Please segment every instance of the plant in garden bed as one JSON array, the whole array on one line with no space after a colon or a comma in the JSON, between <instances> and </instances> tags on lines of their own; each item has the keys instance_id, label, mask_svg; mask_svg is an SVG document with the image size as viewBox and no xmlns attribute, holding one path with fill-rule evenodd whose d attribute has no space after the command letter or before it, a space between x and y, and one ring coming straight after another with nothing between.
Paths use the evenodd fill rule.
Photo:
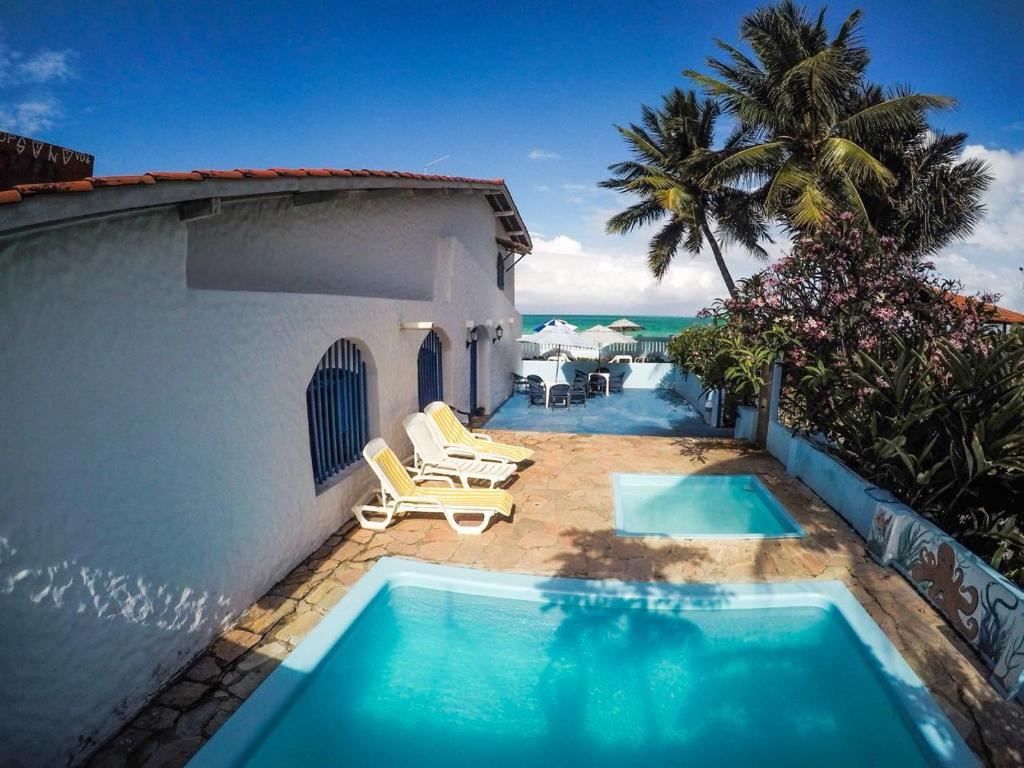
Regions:
<instances>
[{"instance_id":1,"label":"plant in garden bed","mask_svg":"<svg viewBox=\"0 0 1024 768\"><path fill-rule=\"evenodd\" d=\"M870 480L886 488L1012 578L1024 579L1024 532L1020 529L1024 512L1024 342L1019 334L987 335L984 343L957 345L948 340L918 341L915 347L892 335L888 344L897 352L888 358L877 352L858 351L843 369L831 370L819 363L805 368L803 384L811 402L828 402L829 421L816 424L831 439L840 458Z\"/></svg>"}]
</instances>

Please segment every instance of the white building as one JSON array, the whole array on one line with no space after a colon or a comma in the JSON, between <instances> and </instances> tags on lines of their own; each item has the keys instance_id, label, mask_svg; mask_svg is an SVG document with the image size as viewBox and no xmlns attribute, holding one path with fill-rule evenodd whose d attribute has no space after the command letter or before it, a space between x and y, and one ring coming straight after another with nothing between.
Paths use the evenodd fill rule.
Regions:
<instances>
[{"instance_id":1,"label":"white building","mask_svg":"<svg viewBox=\"0 0 1024 768\"><path fill-rule=\"evenodd\" d=\"M510 393L522 327L514 302L514 263L532 244L503 182L383 172L280 169L102 178L0 192L0 459L0 764L45 765L78 761L130 719L139 707L245 609L343 523L372 476L358 456L363 440L380 435L405 452L401 418L419 408L421 382L431 400L438 342L443 399L463 410L496 408Z\"/></svg>"}]
</instances>

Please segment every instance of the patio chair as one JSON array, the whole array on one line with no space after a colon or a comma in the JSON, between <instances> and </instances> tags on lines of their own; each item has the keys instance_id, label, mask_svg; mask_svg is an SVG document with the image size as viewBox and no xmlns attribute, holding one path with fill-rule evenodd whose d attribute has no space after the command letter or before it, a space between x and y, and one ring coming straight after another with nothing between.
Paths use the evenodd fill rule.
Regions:
<instances>
[{"instance_id":1,"label":"patio chair","mask_svg":"<svg viewBox=\"0 0 1024 768\"><path fill-rule=\"evenodd\" d=\"M528 393L529 381L527 378L514 372L512 373L513 383L513 393Z\"/></svg>"},{"instance_id":2,"label":"patio chair","mask_svg":"<svg viewBox=\"0 0 1024 768\"><path fill-rule=\"evenodd\" d=\"M570 393L570 386L567 384L554 384L549 388L548 399L548 403L549 407L569 407Z\"/></svg>"},{"instance_id":3,"label":"patio chair","mask_svg":"<svg viewBox=\"0 0 1024 768\"><path fill-rule=\"evenodd\" d=\"M587 396L587 383L585 375L584 377L575 379L570 388L569 395L569 406L575 403L586 406Z\"/></svg>"},{"instance_id":4,"label":"patio chair","mask_svg":"<svg viewBox=\"0 0 1024 768\"><path fill-rule=\"evenodd\" d=\"M604 377L599 375L596 373L592 373L588 378L588 387L591 395L597 394L604 395L606 392L606 381Z\"/></svg>"},{"instance_id":5,"label":"patio chair","mask_svg":"<svg viewBox=\"0 0 1024 768\"><path fill-rule=\"evenodd\" d=\"M499 483L505 482L517 469L516 464L510 460L494 457L489 460L482 458L474 451L477 458L466 458L462 456L452 455L440 444L430 427L428 417L421 413L415 413L403 420L403 426L414 448L414 462L417 473L413 478L430 475L436 476L440 475L457 478L464 488L470 488L470 480L487 482L492 489Z\"/></svg>"},{"instance_id":6,"label":"patio chair","mask_svg":"<svg viewBox=\"0 0 1024 768\"><path fill-rule=\"evenodd\" d=\"M479 452L503 457L519 464L534 455L531 449L493 441L490 437L482 433L473 433L468 430L458 421L448 405L441 401L437 401L426 406L423 411L430 419L431 427L445 449L470 448Z\"/></svg>"},{"instance_id":7,"label":"patio chair","mask_svg":"<svg viewBox=\"0 0 1024 768\"><path fill-rule=\"evenodd\" d=\"M375 438L364 447L363 454L380 483L378 497L379 503L361 503L353 507L353 512L361 526L376 531L384 530L399 513L414 512L443 515L454 530L461 534L479 534L486 528L494 515L511 516L514 504L512 496L502 489L467 489L455 488L451 478L442 476L420 475L415 481L383 439ZM449 487L420 487L415 483L430 480L446 482ZM460 516L481 517L480 523L468 524L460 522Z\"/></svg>"},{"instance_id":8,"label":"patio chair","mask_svg":"<svg viewBox=\"0 0 1024 768\"><path fill-rule=\"evenodd\" d=\"M538 382L528 382L528 394L529 400L528 405L531 406L537 405L542 406L546 406L547 402L546 388L543 383L538 384Z\"/></svg>"},{"instance_id":9,"label":"patio chair","mask_svg":"<svg viewBox=\"0 0 1024 768\"><path fill-rule=\"evenodd\" d=\"M619 372L621 373L611 374L609 382L609 389L610 393L617 393L622 394L624 386L625 372Z\"/></svg>"},{"instance_id":10,"label":"patio chair","mask_svg":"<svg viewBox=\"0 0 1024 768\"><path fill-rule=\"evenodd\" d=\"M540 384L544 383L543 379L539 375L531 374L526 377L528 381Z\"/></svg>"}]
</instances>

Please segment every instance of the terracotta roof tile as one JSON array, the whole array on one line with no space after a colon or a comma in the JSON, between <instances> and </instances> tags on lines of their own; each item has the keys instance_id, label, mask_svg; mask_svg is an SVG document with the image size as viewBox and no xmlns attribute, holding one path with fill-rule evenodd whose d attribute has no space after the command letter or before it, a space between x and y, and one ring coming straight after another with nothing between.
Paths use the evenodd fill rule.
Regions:
<instances>
[{"instance_id":1,"label":"terracotta roof tile","mask_svg":"<svg viewBox=\"0 0 1024 768\"><path fill-rule=\"evenodd\" d=\"M228 171L226 170L197 170L195 172L201 175L204 179L208 178L213 179L239 179L244 178L244 174L237 170Z\"/></svg>"},{"instance_id":2,"label":"terracotta roof tile","mask_svg":"<svg viewBox=\"0 0 1024 768\"><path fill-rule=\"evenodd\" d=\"M320 169L310 169L306 168L300 170L304 171L307 176L314 177L328 177L332 176L331 170L322 168Z\"/></svg>"},{"instance_id":3,"label":"terracotta roof tile","mask_svg":"<svg viewBox=\"0 0 1024 768\"><path fill-rule=\"evenodd\" d=\"M278 174L275 170L269 169L236 169L239 173L248 178L277 178Z\"/></svg>"},{"instance_id":4,"label":"terracotta roof tile","mask_svg":"<svg viewBox=\"0 0 1024 768\"><path fill-rule=\"evenodd\" d=\"M153 184L157 181L151 176L147 174L146 175L89 177L85 180L92 183L94 187L116 186L146 184Z\"/></svg>"},{"instance_id":5,"label":"terracotta roof tile","mask_svg":"<svg viewBox=\"0 0 1024 768\"><path fill-rule=\"evenodd\" d=\"M15 185L14 189L20 192L23 196L63 192L84 192L93 191L93 184L87 180L82 180L78 181L62 182L39 183Z\"/></svg>"},{"instance_id":6,"label":"terracotta roof tile","mask_svg":"<svg viewBox=\"0 0 1024 768\"><path fill-rule=\"evenodd\" d=\"M200 172L159 172L151 171L146 174L158 181L174 181L181 180L202 181L204 177Z\"/></svg>"},{"instance_id":7,"label":"terracotta roof tile","mask_svg":"<svg viewBox=\"0 0 1024 768\"><path fill-rule=\"evenodd\" d=\"M0 204L9 204L21 202L22 198L21 193L13 189L0 191Z\"/></svg>"},{"instance_id":8,"label":"terracotta roof tile","mask_svg":"<svg viewBox=\"0 0 1024 768\"><path fill-rule=\"evenodd\" d=\"M993 312L992 322L996 323L1017 324L1024 324L1024 314L992 304L985 304L985 309ZM980 304L979 300L972 297L967 297L957 294L950 295L950 301L954 304L961 307L965 307L969 304Z\"/></svg>"}]
</instances>

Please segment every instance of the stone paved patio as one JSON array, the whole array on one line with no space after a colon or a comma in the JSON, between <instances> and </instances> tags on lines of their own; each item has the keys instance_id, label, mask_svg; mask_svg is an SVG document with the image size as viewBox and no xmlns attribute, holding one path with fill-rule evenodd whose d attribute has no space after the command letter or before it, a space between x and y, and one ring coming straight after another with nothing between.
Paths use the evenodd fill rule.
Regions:
<instances>
[{"instance_id":1,"label":"stone paved patio","mask_svg":"<svg viewBox=\"0 0 1024 768\"><path fill-rule=\"evenodd\" d=\"M92 759L90 766L164 768L184 764L379 557L386 555L544 575L684 582L752 581L820 578L844 581L923 680L985 766L1024 766L1024 707L1001 699L987 683L979 661L902 577L869 561L860 538L831 510L768 455L731 440L492 432L496 436L537 449L535 460L510 487L518 505L513 522L499 520L479 537L457 536L442 519L403 519L383 534L345 526L251 608L238 622ZM707 541L616 538L613 532L612 494L609 472L757 473L808 534L802 539Z\"/></svg>"}]
</instances>

